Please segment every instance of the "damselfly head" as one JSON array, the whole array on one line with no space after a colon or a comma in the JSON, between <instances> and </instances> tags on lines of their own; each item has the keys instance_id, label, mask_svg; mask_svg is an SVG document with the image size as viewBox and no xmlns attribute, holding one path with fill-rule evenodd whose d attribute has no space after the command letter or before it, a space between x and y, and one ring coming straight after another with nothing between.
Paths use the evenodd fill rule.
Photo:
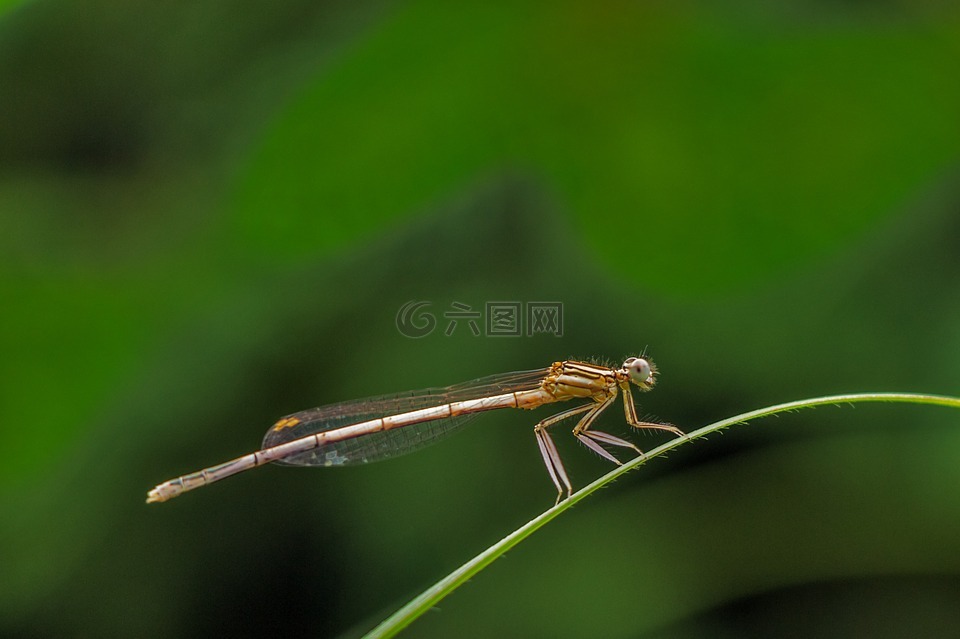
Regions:
<instances>
[{"instance_id":1,"label":"damselfly head","mask_svg":"<svg viewBox=\"0 0 960 639\"><path fill-rule=\"evenodd\" d=\"M626 360L623 365L621 370L628 376L630 381L639 387L643 390L649 390L654 386L657 369L651 360L644 358L639 358L631 357Z\"/></svg>"}]
</instances>

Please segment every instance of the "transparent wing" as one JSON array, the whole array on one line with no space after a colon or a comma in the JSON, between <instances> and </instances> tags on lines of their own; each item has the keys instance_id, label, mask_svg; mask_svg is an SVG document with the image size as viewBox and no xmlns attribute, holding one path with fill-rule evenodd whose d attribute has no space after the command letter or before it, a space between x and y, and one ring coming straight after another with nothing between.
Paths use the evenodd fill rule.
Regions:
<instances>
[{"instance_id":1,"label":"transparent wing","mask_svg":"<svg viewBox=\"0 0 960 639\"><path fill-rule=\"evenodd\" d=\"M550 369L533 370L494 375L452 386L425 389L343 402L306 410L288 416L278 421L265 435L261 448L267 448L315 434L379 418L460 401L537 388ZM431 421L332 443L276 462L285 465L308 466L335 466L367 463L399 456L422 448L450 434L478 414L474 413ZM283 425L288 421L295 423L291 426Z\"/></svg>"}]
</instances>

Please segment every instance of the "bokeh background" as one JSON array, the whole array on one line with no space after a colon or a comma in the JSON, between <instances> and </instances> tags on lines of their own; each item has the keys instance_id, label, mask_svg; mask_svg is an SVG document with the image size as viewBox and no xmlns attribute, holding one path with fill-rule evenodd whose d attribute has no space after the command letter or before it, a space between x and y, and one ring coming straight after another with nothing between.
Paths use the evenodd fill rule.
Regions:
<instances>
[{"instance_id":1,"label":"bokeh background","mask_svg":"<svg viewBox=\"0 0 960 639\"><path fill-rule=\"evenodd\" d=\"M356 636L427 586L547 507L554 497L530 428L548 412L490 414L442 444L389 462L335 470L263 468L161 505L144 505L145 491L162 480L252 451L276 418L314 405L537 367L572 356L618 361L647 347L663 374L640 410L690 429L763 405L823 394L890 390L960 393L960 11L955 3L821 0L549 3L336 1L70 2L42 0L0 6L0 635L29 637ZM415 637L958 636L960 622L960 415L941 408L866 405L800 413L736 428L658 459L573 509L498 562L409 629ZM481 312L490 301L561 302L564 334L497 338L461 324L447 337L445 314L458 302ZM608 470L608 464L562 434L558 444L578 487ZM398 331L396 313L410 300L428 301L439 326L419 340ZM626 434L618 408L601 420L610 432ZM633 439L648 449L663 439L637 432Z\"/></svg>"}]
</instances>

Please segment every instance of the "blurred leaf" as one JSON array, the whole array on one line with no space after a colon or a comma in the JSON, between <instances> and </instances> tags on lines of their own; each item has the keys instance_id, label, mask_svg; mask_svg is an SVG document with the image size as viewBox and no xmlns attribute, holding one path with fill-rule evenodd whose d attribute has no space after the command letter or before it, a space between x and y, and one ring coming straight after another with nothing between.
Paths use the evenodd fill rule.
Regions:
<instances>
[{"instance_id":1,"label":"blurred leaf","mask_svg":"<svg viewBox=\"0 0 960 639\"><path fill-rule=\"evenodd\" d=\"M960 155L960 85L951 78L960 58L960 15L920 15L894 23L844 17L798 30L795 15L757 17L748 12L721 17L701 5L611 4L605 7L566 2L543 5L453 5L424 1L402 8L393 19L323 72L270 128L241 185L236 219L248 244L276 261L303 260L383 231L498 166L517 166L538 176L563 195L583 241L623 277L674 293L713 290L759 279L836 248L941 174Z\"/></svg>"},{"instance_id":2,"label":"blurred leaf","mask_svg":"<svg viewBox=\"0 0 960 639\"><path fill-rule=\"evenodd\" d=\"M283 8L242 0L215 0L204 4L134 6L101 1L81 4L38 2L0 26L0 84L15 90L0 91L0 288L4 311L0 316L0 410L5 424L17 424L4 433L10 461L0 468L0 486L28 483L62 460L62 455L90 432L97 432L113 398L143 373L145 363L167 339L236 294L246 260L220 227L224 184L233 153L290 86L378 16L379 1L288 2ZM267 53L287 65L266 79L258 67Z\"/></svg>"},{"instance_id":3,"label":"blurred leaf","mask_svg":"<svg viewBox=\"0 0 960 639\"><path fill-rule=\"evenodd\" d=\"M12 9L20 5L25 4L26 0L0 0L0 15L7 11Z\"/></svg>"}]
</instances>

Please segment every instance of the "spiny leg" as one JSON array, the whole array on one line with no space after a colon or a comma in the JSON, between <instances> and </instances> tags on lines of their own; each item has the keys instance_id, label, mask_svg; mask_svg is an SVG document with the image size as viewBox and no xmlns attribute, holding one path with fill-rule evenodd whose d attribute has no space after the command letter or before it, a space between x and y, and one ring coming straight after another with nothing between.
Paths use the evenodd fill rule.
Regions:
<instances>
[{"instance_id":1,"label":"spiny leg","mask_svg":"<svg viewBox=\"0 0 960 639\"><path fill-rule=\"evenodd\" d=\"M605 432L590 430L590 426L600 413L616 400L615 395L595 406L593 410L584 417L573 430L573 435L592 450L602 457L620 466L620 461L600 445L601 443L634 449L638 454L643 455L642 451L630 442Z\"/></svg>"},{"instance_id":2,"label":"spiny leg","mask_svg":"<svg viewBox=\"0 0 960 639\"><path fill-rule=\"evenodd\" d=\"M561 485L561 480L566 487L568 496L572 495L572 486L560 460L558 452L546 431L538 431L535 433L539 448L549 475L558 491L558 494L554 505L559 504L563 496L563 488Z\"/></svg>"},{"instance_id":3,"label":"spiny leg","mask_svg":"<svg viewBox=\"0 0 960 639\"><path fill-rule=\"evenodd\" d=\"M615 399L615 395L608 398L599 403L590 406L591 410L580 420L573 430L573 435L578 436L585 431L587 431L592 423Z\"/></svg>"},{"instance_id":4,"label":"spiny leg","mask_svg":"<svg viewBox=\"0 0 960 639\"><path fill-rule=\"evenodd\" d=\"M626 421L631 427L642 429L650 429L663 430L674 434L680 437L687 437L685 432L671 424L665 424L650 422L642 422L638 419L635 406L629 386L622 386L623 400Z\"/></svg>"},{"instance_id":5,"label":"spiny leg","mask_svg":"<svg viewBox=\"0 0 960 639\"><path fill-rule=\"evenodd\" d=\"M567 490L568 497L572 495L572 485L567 475L555 445L546 429L550 426L570 417L590 410L595 407L591 404L587 404L557 414L543 420L534 427L535 434L542 457L549 474L558 491L556 503L559 503L563 496L563 485Z\"/></svg>"},{"instance_id":6,"label":"spiny leg","mask_svg":"<svg viewBox=\"0 0 960 639\"><path fill-rule=\"evenodd\" d=\"M572 433L578 440L600 456L608 460L617 465L621 465L620 461L596 442L592 437L592 433L588 430L590 425L603 410L610 404L610 400L608 399L598 405L586 415L581 420L573 430Z\"/></svg>"},{"instance_id":7,"label":"spiny leg","mask_svg":"<svg viewBox=\"0 0 960 639\"><path fill-rule=\"evenodd\" d=\"M611 445L634 449L636 451L641 454L643 453L635 444L626 440L604 432L591 430L584 433L583 434L597 441Z\"/></svg>"}]
</instances>

